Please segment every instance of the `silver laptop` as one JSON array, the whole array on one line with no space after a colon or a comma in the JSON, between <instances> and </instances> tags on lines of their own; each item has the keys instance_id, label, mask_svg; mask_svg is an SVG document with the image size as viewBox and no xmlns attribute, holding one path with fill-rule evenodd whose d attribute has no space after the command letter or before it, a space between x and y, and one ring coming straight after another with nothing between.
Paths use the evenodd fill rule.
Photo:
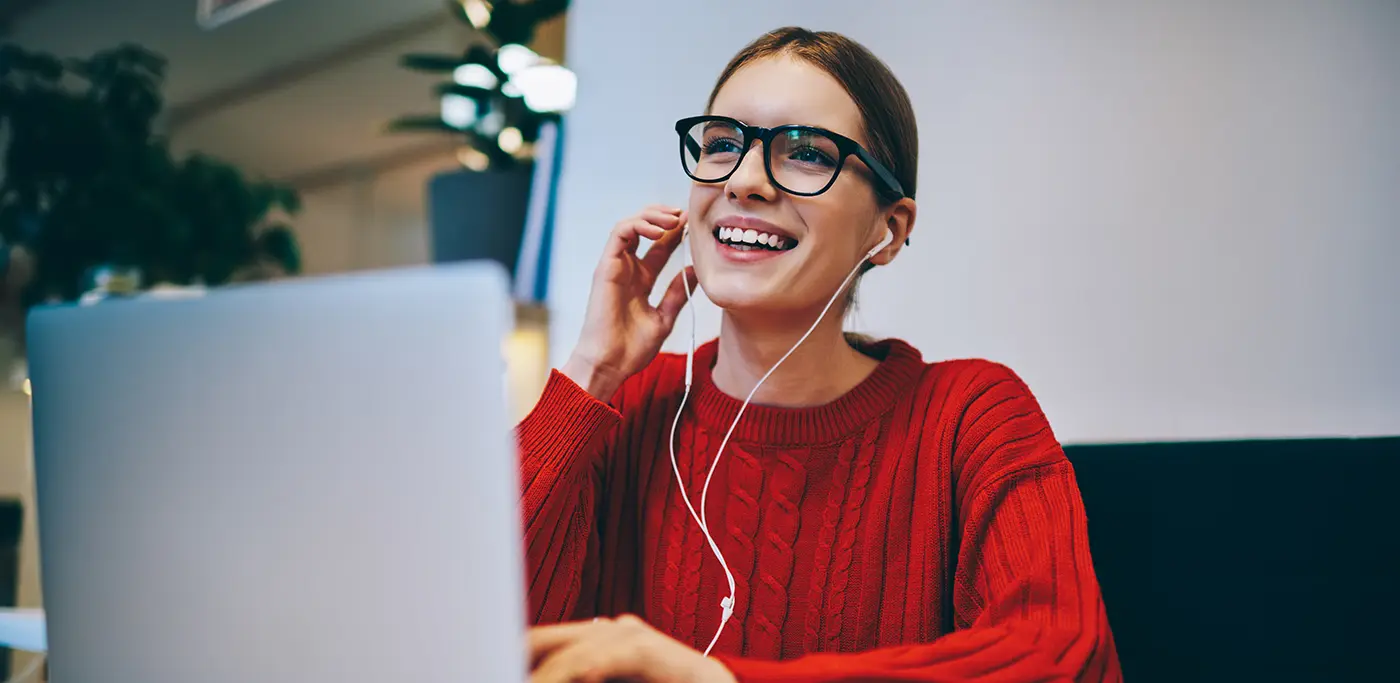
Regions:
<instances>
[{"instance_id":1,"label":"silver laptop","mask_svg":"<svg viewBox=\"0 0 1400 683\"><path fill-rule=\"evenodd\" d=\"M516 458L507 421L502 342L511 316L506 276L493 266L468 265L319 278L229 288L193 298L131 300L37 310L29 320L29 354L33 393L38 517L52 680L62 683L456 683L525 680L524 599Z\"/></svg>"}]
</instances>

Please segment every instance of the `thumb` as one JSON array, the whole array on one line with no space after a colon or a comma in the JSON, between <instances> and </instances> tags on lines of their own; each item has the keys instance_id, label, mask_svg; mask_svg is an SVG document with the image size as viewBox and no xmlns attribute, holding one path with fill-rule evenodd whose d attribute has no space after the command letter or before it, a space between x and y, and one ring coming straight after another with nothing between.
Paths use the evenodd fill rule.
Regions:
<instances>
[{"instance_id":1,"label":"thumb","mask_svg":"<svg viewBox=\"0 0 1400 683\"><path fill-rule=\"evenodd\" d=\"M677 316L687 303L689 293L693 293L698 284L693 266L686 266L675 276L669 285L657 309L665 326L669 329L673 327Z\"/></svg>"}]
</instances>

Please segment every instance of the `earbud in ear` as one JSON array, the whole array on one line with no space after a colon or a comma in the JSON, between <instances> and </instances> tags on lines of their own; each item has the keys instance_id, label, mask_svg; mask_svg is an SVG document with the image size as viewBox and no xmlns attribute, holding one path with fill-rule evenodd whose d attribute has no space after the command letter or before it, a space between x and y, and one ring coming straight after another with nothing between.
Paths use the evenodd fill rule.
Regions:
<instances>
[{"instance_id":1,"label":"earbud in ear","mask_svg":"<svg viewBox=\"0 0 1400 683\"><path fill-rule=\"evenodd\" d=\"M885 236L883 240L866 254L865 259L868 260L872 258L880 251L892 243L894 239L894 235L893 231L887 228Z\"/></svg>"}]
</instances>

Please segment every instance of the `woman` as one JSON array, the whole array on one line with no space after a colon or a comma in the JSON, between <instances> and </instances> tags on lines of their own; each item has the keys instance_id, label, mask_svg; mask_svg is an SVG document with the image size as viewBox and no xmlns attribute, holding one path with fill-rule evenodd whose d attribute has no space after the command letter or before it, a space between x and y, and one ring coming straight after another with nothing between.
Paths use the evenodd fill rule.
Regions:
<instances>
[{"instance_id":1,"label":"woman","mask_svg":"<svg viewBox=\"0 0 1400 683\"><path fill-rule=\"evenodd\" d=\"M842 334L851 276L895 260L915 226L917 127L907 95L885 64L843 35L788 28L768 33L743 50L723 72L710 97L708 115L678 122L684 171L694 180L687 210L654 206L614 227L597 270L581 337L569 361L551 376L536 409L519 425L531 617L532 681L628 680L667 682L791 681L1118 680L1121 674L1089 554L1085 517L1073 472L1030 391L1008 368L979 359L928 364L902 341L867 342ZM697 280L723 312L720 336L697 351L690 383L685 356L658 353ZM687 228L694 265L676 276L655 308L647 300ZM642 239L655 241L643 257L636 254Z\"/></svg>"}]
</instances>

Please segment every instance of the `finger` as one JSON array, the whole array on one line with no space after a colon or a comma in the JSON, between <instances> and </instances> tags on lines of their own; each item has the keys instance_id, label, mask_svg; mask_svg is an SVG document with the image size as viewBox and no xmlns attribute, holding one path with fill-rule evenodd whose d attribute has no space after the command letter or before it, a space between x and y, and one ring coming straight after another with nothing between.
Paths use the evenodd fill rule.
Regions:
<instances>
[{"instance_id":1,"label":"finger","mask_svg":"<svg viewBox=\"0 0 1400 683\"><path fill-rule=\"evenodd\" d=\"M604 683L611 680L631 678L642 672L637 651L628 639L619 639L607 637L595 637L575 642L553 652L531 672L530 683Z\"/></svg>"},{"instance_id":2,"label":"finger","mask_svg":"<svg viewBox=\"0 0 1400 683\"><path fill-rule=\"evenodd\" d=\"M653 279L660 273L682 242L685 233L677 226L667 230L663 236L651 245L642 260L642 264Z\"/></svg>"},{"instance_id":3,"label":"finger","mask_svg":"<svg viewBox=\"0 0 1400 683\"><path fill-rule=\"evenodd\" d=\"M646 209L636 217L668 231L682 228L685 223L685 211L677 209Z\"/></svg>"},{"instance_id":4,"label":"finger","mask_svg":"<svg viewBox=\"0 0 1400 683\"><path fill-rule=\"evenodd\" d=\"M640 212L638 216L649 221L655 222L662 227L670 227L677 224L677 218L685 212L680 208L656 205L647 207Z\"/></svg>"},{"instance_id":5,"label":"finger","mask_svg":"<svg viewBox=\"0 0 1400 683\"><path fill-rule=\"evenodd\" d=\"M596 622L576 622L534 627L528 630L527 641L532 665L555 650L576 642L610 622L594 621Z\"/></svg>"},{"instance_id":6,"label":"finger","mask_svg":"<svg viewBox=\"0 0 1400 683\"><path fill-rule=\"evenodd\" d=\"M693 292L699 284L692 266L686 266L674 277L657 309L664 324L668 329L674 326L675 321L681 311L689 300L688 294Z\"/></svg>"},{"instance_id":7,"label":"finger","mask_svg":"<svg viewBox=\"0 0 1400 683\"><path fill-rule=\"evenodd\" d=\"M613 258L625 255L635 254L642 237L654 240L660 239L666 233L663 228L640 218L631 218L619 223L612 231L604 253L605 258Z\"/></svg>"}]
</instances>

